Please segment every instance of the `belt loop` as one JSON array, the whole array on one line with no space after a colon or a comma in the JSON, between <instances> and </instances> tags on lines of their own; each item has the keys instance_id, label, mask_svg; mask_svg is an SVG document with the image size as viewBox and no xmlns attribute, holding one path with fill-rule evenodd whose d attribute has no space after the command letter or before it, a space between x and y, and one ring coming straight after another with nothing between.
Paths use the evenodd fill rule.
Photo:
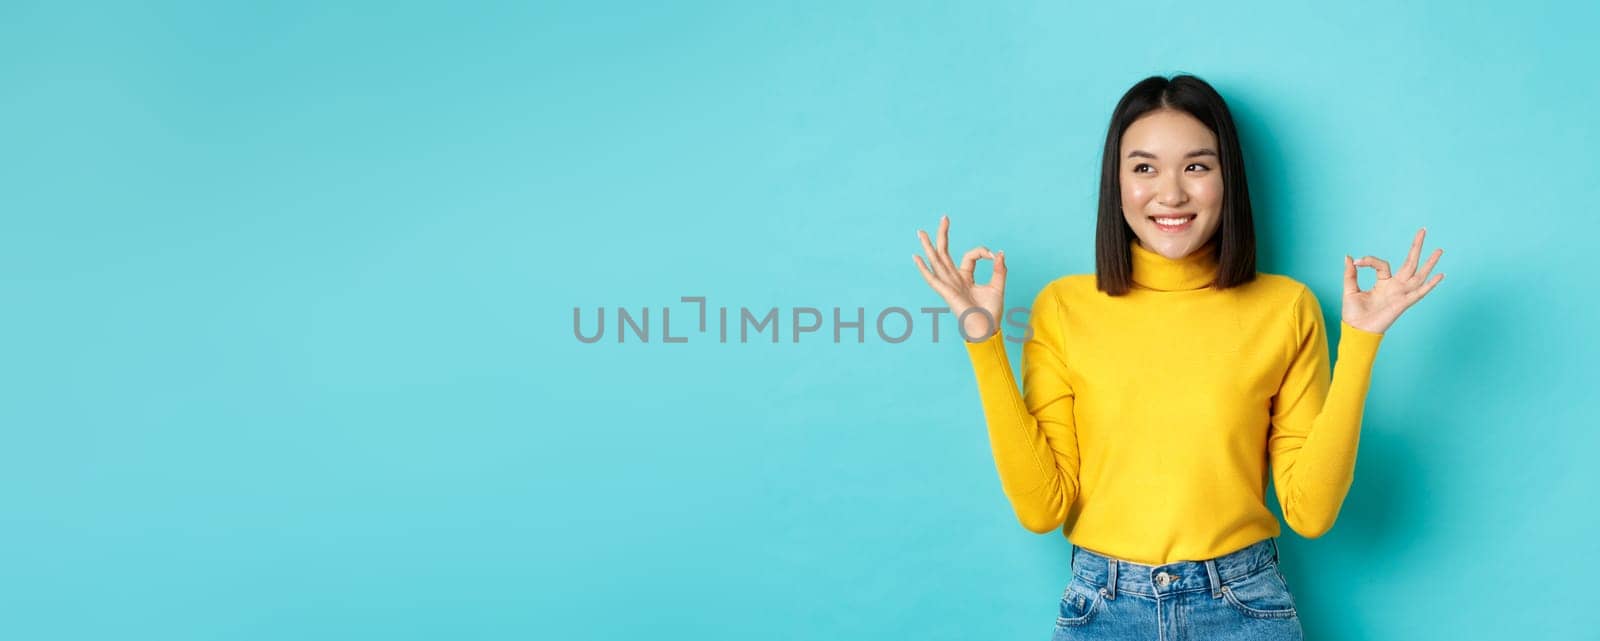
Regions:
<instances>
[{"instance_id":1,"label":"belt loop","mask_svg":"<svg viewBox=\"0 0 1600 641\"><path fill-rule=\"evenodd\" d=\"M1207 559L1205 563L1211 588L1211 594L1212 598L1221 598L1221 581L1217 569L1215 559Z\"/></svg>"},{"instance_id":2,"label":"belt loop","mask_svg":"<svg viewBox=\"0 0 1600 641\"><path fill-rule=\"evenodd\" d=\"M1109 557L1108 566L1107 595L1107 599L1114 599L1116 595L1116 590L1118 579L1118 572L1119 560L1114 557Z\"/></svg>"},{"instance_id":3,"label":"belt loop","mask_svg":"<svg viewBox=\"0 0 1600 641\"><path fill-rule=\"evenodd\" d=\"M1279 561L1279 553L1277 544L1276 537L1269 537L1269 541L1271 542L1272 554L1273 561L1276 563Z\"/></svg>"}]
</instances>

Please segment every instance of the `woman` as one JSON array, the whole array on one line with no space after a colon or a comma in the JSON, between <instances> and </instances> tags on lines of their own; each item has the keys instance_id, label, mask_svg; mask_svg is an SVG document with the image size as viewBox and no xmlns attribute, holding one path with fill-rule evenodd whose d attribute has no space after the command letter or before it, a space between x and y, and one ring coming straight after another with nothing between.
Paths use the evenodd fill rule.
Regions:
<instances>
[{"instance_id":1,"label":"woman","mask_svg":"<svg viewBox=\"0 0 1600 641\"><path fill-rule=\"evenodd\" d=\"M1096 274L1062 275L1035 297L1023 346L1022 391L1018 391L995 319L1002 318L1006 255L980 246L965 253L958 267L947 251L949 218L941 218L936 246L922 230L917 231L927 258L914 258L921 274L957 315L975 373L1001 485L1023 527L1042 534L1060 527L1073 546L1071 579L1061 599L1055 637L1097 639L1302 639L1303 632L1292 596L1278 566L1279 523L1263 502L1269 470L1288 526L1310 539L1332 527L1352 480L1364 401L1374 358L1383 334L1402 312L1430 292L1445 275L1429 276L1442 250L1418 267L1425 229L1416 233L1406 261L1396 270L1377 257L1345 258L1339 357L1332 377L1322 309L1310 288L1288 276L1256 272L1252 213L1236 129L1223 99L1202 79L1149 77L1128 90L1114 110L1104 149L1096 241ZM991 282L976 285L973 274L978 259L994 261ZM1358 288L1357 268L1374 267L1378 280L1368 292Z\"/></svg>"}]
</instances>

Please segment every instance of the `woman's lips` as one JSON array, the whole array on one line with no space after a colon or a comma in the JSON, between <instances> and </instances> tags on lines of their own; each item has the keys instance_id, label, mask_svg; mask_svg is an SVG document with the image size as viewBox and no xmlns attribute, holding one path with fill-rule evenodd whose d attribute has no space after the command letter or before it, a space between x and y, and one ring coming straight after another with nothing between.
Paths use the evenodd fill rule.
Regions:
<instances>
[{"instance_id":1,"label":"woman's lips","mask_svg":"<svg viewBox=\"0 0 1600 641\"><path fill-rule=\"evenodd\" d=\"M1173 217L1157 217L1153 216L1149 217L1156 228L1162 231L1172 233L1180 233L1189 229L1197 217L1195 214L1185 214L1186 219L1181 225L1170 225L1164 224L1157 218L1175 218Z\"/></svg>"}]
</instances>

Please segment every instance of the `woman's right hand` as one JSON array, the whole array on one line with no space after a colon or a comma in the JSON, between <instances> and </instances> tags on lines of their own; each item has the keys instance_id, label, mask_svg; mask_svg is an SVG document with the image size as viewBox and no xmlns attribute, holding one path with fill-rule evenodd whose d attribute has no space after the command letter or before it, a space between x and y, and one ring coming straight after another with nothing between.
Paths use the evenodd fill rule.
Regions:
<instances>
[{"instance_id":1,"label":"woman's right hand","mask_svg":"<svg viewBox=\"0 0 1600 641\"><path fill-rule=\"evenodd\" d=\"M998 329L1003 311L1004 286L1006 271L1003 251L992 252L981 244L965 253L958 269L948 253L948 216L941 216L937 246L932 245L926 232L918 229L918 237L927 255L926 264L922 255L914 255L914 259L925 280L946 302L952 313L956 315L964 339L973 342L981 342L992 336ZM989 283L982 285L975 284L974 271L980 257L994 260L993 273ZM965 313L974 308L984 310Z\"/></svg>"}]
</instances>

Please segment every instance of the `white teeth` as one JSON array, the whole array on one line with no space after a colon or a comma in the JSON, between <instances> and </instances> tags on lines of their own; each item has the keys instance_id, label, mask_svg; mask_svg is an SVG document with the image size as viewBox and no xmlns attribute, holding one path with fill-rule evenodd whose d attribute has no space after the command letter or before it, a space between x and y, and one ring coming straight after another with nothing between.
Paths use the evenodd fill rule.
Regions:
<instances>
[{"instance_id":1,"label":"white teeth","mask_svg":"<svg viewBox=\"0 0 1600 641\"><path fill-rule=\"evenodd\" d=\"M1174 218L1153 217L1158 224L1165 226L1181 226L1193 217L1187 216L1186 217Z\"/></svg>"}]
</instances>

